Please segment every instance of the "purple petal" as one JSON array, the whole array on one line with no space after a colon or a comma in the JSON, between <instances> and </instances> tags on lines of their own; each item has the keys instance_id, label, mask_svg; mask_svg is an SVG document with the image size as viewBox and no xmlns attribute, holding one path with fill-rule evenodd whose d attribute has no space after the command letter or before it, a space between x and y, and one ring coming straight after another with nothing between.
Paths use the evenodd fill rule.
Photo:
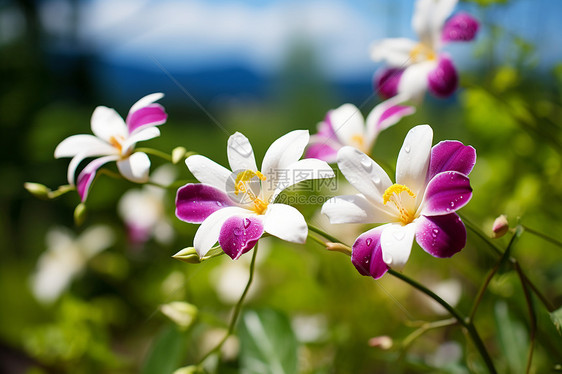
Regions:
<instances>
[{"instance_id":1,"label":"purple petal","mask_svg":"<svg viewBox=\"0 0 562 374\"><path fill-rule=\"evenodd\" d=\"M218 241L224 252L234 260L238 259L243 254L247 252L253 248L263 233L264 229L260 219L256 217L246 217L232 216L224 222L221 229Z\"/></svg>"},{"instance_id":2,"label":"purple petal","mask_svg":"<svg viewBox=\"0 0 562 374\"><path fill-rule=\"evenodd\" d=\"M128 114L126 121L128 129L129 134L139 130L141 128L160 125L166 122L167 118L167 115L163 107L159 104L151 104Z\"/></svg>"},{"instance_id":3,"label":"purple petal","mask_svg":"<svg viewBox=\"0 0 562 374\"><path fill-rule=\"evenodd\" d=\"M466 175L453 171L448 171L437 174L428 184L425 193L422 214L431 216L448 214L461 208L468 203L472 196L472 190L469 179Z\"/></svg>"},{"instance_id":4,"label":"purple petal","mask_svg":"<svg viewBox=\"0 0 562 374\"><path fill-rule=\"evenodd\" d=\"M416 236L416 240L421 247L428 253L435 257L444 258L450 257L461 250L465 246L467 237L465 227L459 216L455 213L437 216L421 216L418 220Z\"/></svg>"},{"instance_id":5,"label":"purple petal","mask_svg":"<svg viewBox=\"0 0 562 374\"><path fill-rule=\"evenodd\" d=\"M392 68L384 69L376 73L374 79L374 86L376 92L382 97L386 99L390 98L394 96L398 93L398 88L401 77L405 69Z\"/></svg>"},{"instance_id":6,"label":"purple petal","mask_svg":"<svg viewBox=\"0 0 562 374\"><path fill-rule=\"evenodd\" d=\"M327 113L324 120L318 124L318 130L317 135L320 136L335 140L337 139L337 135L334 131L331 119L331 116L332 110L331 110L327 112Z\"/></svg>"},{"instance_id":7,"label":"purple petal","mask_svg":"<svg viewBox=\"0 0 562 374\"><path fill-rule=\"evenodd\" d=\"M443 41L447 42L452 41L470 41L474 39L479 28L479 22L473 17L466 13L459 13L450 18L446 23L443 28L441 37Z\"/></svg>"},{"instance_id":8,"label":"purple petal","mask_svg":"<svg viewBox=\"0 0 562 374\"><path fill-rule=\"evenodd\" d=\"M305 158L314 158L322 160L328 162L335 162L337 155L337 150L326 144L320 142L316 144L311 144L307 149L305 153Z\"/></svg>"},{"instance_id":9,"label":"purple petal","mask_svg":"<svg viewBox=\"0 0 562 374\"><path fill-rule=\"evenodd\" d=\"M118 157L114 156L105 156L96 159L90 162L82 171L79 175L77 179L76 186L77 191L83 203L86 200L89 192L90 187L95 177L97 170L107 162L115 160Z\"/></svg>"},{"instance_id":10,"label":"purple petal","mask_svg":"<svg viewBox=\"0 0 562 374\"><path fill-rule=\"evenodd\" d=\"M468 175L472 170L476 161L476 152L473 147L464 145L458 141L443 141L432 147L431 153L430 163L427 181L431 180L436 175L441 172L448 171L456 171L466 175Z\"/></svg>"},{"instance_id":11,"label":"purple petal","mask_svg":"<svg viewBox=\"0 0 562 374\"><path fill-rule=\"evenodd\" d=\"M351 259L352 262L361 275L371 276L375 279L378 279L386 273L388 269L388 265L383 260L380 237L382 232L382 227L380 226L364 233L358 237L353 245Z\"/></svg>"},{"instance_id":12,"label":"purple petal","mask_svg":"<svg viewBox=\"0 0 562 374\"><path fill-rule=\"evenodd\" d=\"M210 215L214 212L225 207L234 205L231 199L223 192L211 186L203 184L188 184L178 189L176 200L176 216L182 220L191 223L201 223Z\"/></svg>"},{"instance_id":13,"label":"purple petal","mask_svg":"<svg viewBox=\"0 0 562 374\"><path fill-rule=\"evenodd\" d=\"M447 57L441 56L438 63L437 67L428 74L428 81L429 89L435 96L442 97L447 97L453 94L457 87L458 83L458 76L455 68L451 60Z\"/></svg>"},{"instance_id":14,"label":"purple petal","mask_svg":"<svg viewBox=\"0 0 562 374\"><path fill-rule=\"evenodd\" d=\"M384 111L378 121L377 126L378 130L381 131L393 125L399 121L402 117L413 114L415 112L415 108L410 106L395 105L391 106Z\"/></svg>"}]
</instances>

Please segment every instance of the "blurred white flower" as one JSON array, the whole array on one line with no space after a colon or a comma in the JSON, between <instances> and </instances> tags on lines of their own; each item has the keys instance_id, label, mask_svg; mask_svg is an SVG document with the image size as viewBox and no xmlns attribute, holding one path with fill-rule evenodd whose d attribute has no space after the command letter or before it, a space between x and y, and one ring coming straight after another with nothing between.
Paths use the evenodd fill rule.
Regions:
<instances>
[{"instance_id":1,"label":"blurred white flower","mask_svg":"<svg viewBox=\"0 0 562 374\"><path fill-rule=\"evenodd\" d=\"M433 291L435 293L453 307L457 305L460 299L462 292L462 287L460 282L456 279L448 279L448 280L440 282L436 284L431 288ZM432 299L427 299L428 303L429 308L435 313L439 315L443 315L448 314L448 311L441 305Z\"/></svg>"},{"instance_id":2,"label":"blurred white flower","mask_svg":"<svg viewBox=\"0 0 562 374\"><path fill-rule=\"evenodd\" d=\"M317 315L299 315L292 318L291 324L299 342L308 343L318 342L327 336L327 321L324 315L319 314Z\"/></svg>"},{"instance_id":3,"label":"blurred white flower","mask_svg":"<svg viewBox=\"0 0 562 374\"><path fill-rule=\"evenodd\" d=\"M97 225L87 229L77 237L68 229L61 227L52 228L46 235L47 250L41 255L38 261L36 270L31 279L31 287L34 295L41 303L49 303L55 301L70 284L84 269L90 259L100 252L113 244L115 239L112 231L108 226Z\"/></svg>"},{"instance_id":4,"label":"blurred white flower","mask_svg":"<svg viewBox=\"0 0 562 374\"><path fill-rule=\"evenodd\" d=\"M118 212L126 224L130 241L134 244L140 245L144 243L152 236L160 243L166 244L172 241L174 236L174 232L172 227L166 216L164 200L166 191L164 189L150 185L145 185L141 188L127 191L122 197L118 205ZM155 183L166 186L173 182L176 176L175 169L170 165L164 165L155 170L150 179Z\"/></svg>"}]
</instances>

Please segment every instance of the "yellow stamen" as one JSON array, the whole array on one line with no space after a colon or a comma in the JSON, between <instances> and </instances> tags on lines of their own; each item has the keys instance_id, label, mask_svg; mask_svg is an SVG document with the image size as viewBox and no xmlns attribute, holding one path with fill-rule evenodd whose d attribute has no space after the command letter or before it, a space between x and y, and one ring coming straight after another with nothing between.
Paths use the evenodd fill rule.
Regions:
<instances>
[{"instance_id":1,"label":"yellow stamen","mask_svg":"<svg viewBox=\"0 0 562 374\"><path fill-rule=\"evenodd\" d=\"M356 134L351 137L351 141L357 145L359 149L363 149L364 145L364 140L363 135L359 134Z\"/></svg>"},{"instance_id":2,"label":"yellow stamen","mask_svg":"<svg viewBox=\"0 0 562 374\"><path fill-rule=\"evenodd\" d=\"M410 52L410 57L413 62L418 62L426 60L434 60L438 57L437 56L434 50L426 45L422 43L418 43Z\"/></svg>"},{"instance_id":3,"label":"yellow stamen","mask_svg":"<svg viewBox=\"0 0 562 374\"><path fill-rule=\"evenodd\" d=\"M413 212L404 207L400 194L405 191L410 197L415 198L416 194L412 191L407 186L398 184L394 184L386 189L383 195L383 204L386 205L390 200L400 213L400 222L405 225L410 223L414 220L415 216L415 212Z\"/></svg>"},{"instance_id":4,"label":"yellow stamen","mask_svg":"<svg viewBox=\"0 0 562 374\"><path fill-rule=\"evenodd\" d=\"M235 180L235 190L234 192L236 196L240 193L238 192L246 192L247 190L246 186L246 182L250 181L253 177L257 177L262 181L266 179L266 178L261 172L257 171L247 170L245 170L237 174L237 176Z\"/></svg>"},{"instance_id":5,"label":"yellow stamen","mask_svg":"<svg viewBox=\"0 0 562 374\"><path fill-rule=\"evenodd\" d=\"M253 202L253 210L258 214L263 214L267 208L268 204L262 200L258 198L255 198Z\"/></svg>"},{"instance_id":6,"label":"yellow stamen","mask_svg":"<svg viewBox=\"0 0 562 374\"><path fill-rule=\"evenodd\" d=\"M120 141L116 138L112 136L111 136L109 140L110 145L118 149L119 153L122 153L122 145Z\"/></svg>"}]
</instances>

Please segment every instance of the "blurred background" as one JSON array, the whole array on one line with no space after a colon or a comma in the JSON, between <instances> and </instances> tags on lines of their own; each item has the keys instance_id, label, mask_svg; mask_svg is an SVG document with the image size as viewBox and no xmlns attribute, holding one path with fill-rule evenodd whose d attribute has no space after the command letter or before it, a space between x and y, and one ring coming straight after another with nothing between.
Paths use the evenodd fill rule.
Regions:
<instances>
[{"instance_id":1,"label":"blurred background","mask_svg":"<svg viewBox=\"0 0 562 374\"><path fill-rule=\"evenodd\" d=\"M236 130L250 138L259 161L272 141L294 128L313 131L328 111L350 101L365 115L381 100L373 90L372 76L380 66L369 60L370 43L386 37L415 37L411 24L414 0L283 1L277 0L158 0L0 1L0 244L0 373L169 373L200 358L224 333L230 312L246 282L250 258L235 263L225 256L197 265L183 264L170 256L191 244L196 227L174 218L174 190L158 192L106 176L98 177L89 195L85 224L76 227L72 213L80 198L73 192L52 201L38 200L23 189L24 182L38 182L54 189L66 183L68 159L54 160L55 145L70 135L90 132L90 116L96 106L105 104L125 116L131 105L146 94L160 91L169 117L160 137L145 144L168 153L179 145L226 165L226 140ZM393 166L405 134L414 125L428 122L434 129L434 142L455 138L478 149L478 161L471 178L475 196L462 215L489 234L494 218L505 213L513 228L518 222L560 240L562 189L562 41L557 31L562 13L562 2L547 0L462 0L455 10L468 12L482 22L477 40L448 47L462 80L458 92L444 101L428 96L415 113L380 135L373 156ZM386 351L368 344L370 338L387 334L397 345L415 329L415 321L444 319L443 311L396 279L387 276L378 282L359 275L344 255L327 252L313 241L301 247L269 238L261 241L256 280L245 310L264 320L264 326L294 353L285 372L322 373L478 372L482 367L459 327L430 331L404 350ZM507 270L494 277L475 321L501 372L523 372L529 339L527 310L517 276ZM483 277L496 261L485 242L469 232L468 247L448 261L430 257L415 244L405 272L458 305L467 314ZM556 307L562 303L562 249L526 232L512 249L530 277ZM562 344L546 312L538 313L539 327L533 368L543 373L561 362ZM242 320L239 333L217 364L218 372L251 372L252 338ZM138 211L153 231L136 237L120 198L131 189L153 208ZM161 304L184 300L198 307L197 319L182 330L161 312ZM317 213L319 203L297 206L309 220L351 244L364 227L332 227ZM192 179L184 164L161 170L162 160L152 157L152 164L165 178ZM495 243L505 249L509 237Z\"/></svg>"}]
</instances>

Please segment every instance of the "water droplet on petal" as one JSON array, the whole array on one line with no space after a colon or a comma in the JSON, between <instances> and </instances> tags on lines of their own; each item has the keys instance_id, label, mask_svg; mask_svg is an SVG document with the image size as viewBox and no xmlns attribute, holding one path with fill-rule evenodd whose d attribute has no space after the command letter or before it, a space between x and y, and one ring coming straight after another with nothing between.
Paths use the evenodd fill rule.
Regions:
<instances>
[{"instance_id":1,"label":"water droplet on petal","mask_svg":"<svg viewBox=\"0 0 562 374\"><path fill-rule=\"evenodd\" d=\"M376 176L375 175L372 179L372 180L375 185L379 185L381 182L380 178Z\"/></svg>"},{"instance_id":2,"label":"water droplet on petal","mask_svg":"<svg viewBox=\"0 0 562 374\"><path fill-rule=\"evenodd\" d=\"M235 228L233 231L233 232L235 236L239 236L242 235L243 231L243 230L239 228Z\"/></svg>"},{"instance_id":3,"label":"water droplet on petal","mask_svg":"<svg viewBox=\"0 0 562 374\"><path fill-rule=\"evenodd\" d=\"M244 218L243 222L244 228L248 228L250 226L251 222L249 218Z\"/></svg>"},{"instance_id":4,"label":"water droplet on petal","mask_svg":"<svg viewBox=\"0 0 562 374\"><path fill-rule=\"evenodd\" d=\"M372 244L372 240L371 238L367 238L365 243L366 243L367 246L370 246Z\"/></svg>"},{"instance_id":5,"label":"water droplet on petal","mask_svg":"<svg viewBox=\"0 0 562 374\"><path fill-rule=\"evenodd\" d=\"M372 168L372 162L368 156L364 155L363 155L360 160L361 165L363 166L366 171L370 171Z\"/></svg>"},{"instance_id":6,"label":"water droplet on petal","mask_svg":"<svg viewBox=\"0 0 562 374\"><path fill-rule=\"evenodd\" d=\"M404 144L404 148L403 148L406 153L410 153L411 149L411 146L408 144Z\"/></svg>"},{"instance_id":7,"label":"water droplet on petal","mask_svg":"<svg viewBox=\"0 0 562 374\"><path fill-rule=\"evenodd\" d=\"M399 241L402 241L400 240L404 239L405 233L401 230L398 231L394 231L393 234L394 238Z\"/></svg>"}]
</instances>

